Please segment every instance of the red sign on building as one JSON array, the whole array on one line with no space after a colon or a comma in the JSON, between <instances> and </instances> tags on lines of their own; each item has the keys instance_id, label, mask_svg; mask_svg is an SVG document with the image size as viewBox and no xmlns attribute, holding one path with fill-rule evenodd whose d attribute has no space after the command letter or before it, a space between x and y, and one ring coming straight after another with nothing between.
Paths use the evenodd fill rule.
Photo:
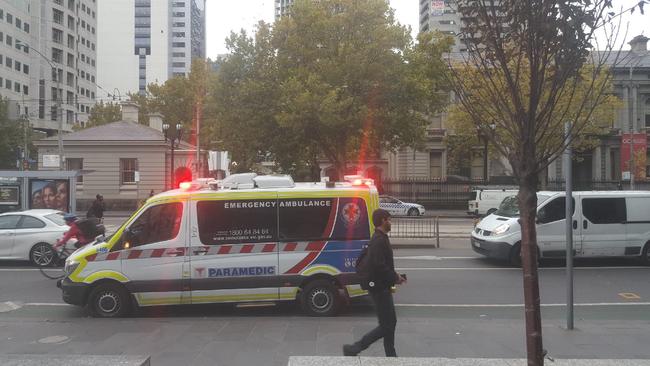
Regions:
<instances>
[{"instance_id":1,"label":"red sign on building","mask_svg":"<svg viewBox=\"0 0 650 366\"><path fill-rule=\"evenodd\" d=\"M635 180L645 180L646 176L647 145L647 135L642 133L638 134L623 134L621 138L621 168L622 172L630 172L630 154L631 148L633 145L634 157L634 176Z\"/></svg>"}]
</instances>

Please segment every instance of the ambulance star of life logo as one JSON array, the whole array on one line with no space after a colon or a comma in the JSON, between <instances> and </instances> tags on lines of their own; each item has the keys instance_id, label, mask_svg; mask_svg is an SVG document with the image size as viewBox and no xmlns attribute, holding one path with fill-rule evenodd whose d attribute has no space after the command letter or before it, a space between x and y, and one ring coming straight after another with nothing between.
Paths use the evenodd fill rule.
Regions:
<instances>
[{"instance_id":1,"label":"ambulance star of life logo","mask_svg":"<svg viewBox=\"0 0 650 366\"><path fill-rule=\"evenodd\" d=\"M204 277L205 269L204 267L198 267L194 269L196 270L197 277Z\"/></svg>"},{"instance_id":2,"label":"ambulance star of life logo","mask_svg":"<svg viewBox=\"0 0 650 366\"><path fill-rule=\"evenodd\" d=\"M359 220L360 216L360 210L359 206L355 203L346 203L348 204L344 205L342 210L343 212L343 217L345 220L347 224L354 224Z\"/></svg>"}]
</instances>

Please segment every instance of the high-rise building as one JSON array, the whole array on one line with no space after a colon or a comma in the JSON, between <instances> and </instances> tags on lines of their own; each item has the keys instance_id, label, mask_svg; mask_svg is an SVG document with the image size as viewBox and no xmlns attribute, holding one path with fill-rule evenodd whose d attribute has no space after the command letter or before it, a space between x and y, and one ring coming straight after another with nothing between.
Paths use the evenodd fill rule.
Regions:
<instances>
[{"instance_id":1,"label":"high-rise building","mask_svg":"<svg viewBox=\"0 0 650 366\"><path fill-rule=\"evenodd\" d=\"M128 93L144 93L149 83L163 83L171 77L187 75L190 71L192 60L205 58L205 0L188 0L182 1L160 0L97 0L99 7L98 30L99 34L98 67L98 84L102 86L104 93L109 96L124 96Z\"/></svg>"},{"instance_id":2,"label":"high-rise building","mask_svg":"<svg viewBox=\"0 0 650 366\"><path fill-rule=\"evenodd\" d=\"M294 0L275 0L275 19L281 18L280 17L288 14L289 10L290 7Z\"/></svg>"},{"instance_id":3,"label":"high-rise building","mask_svg":"<svg viewBox=\"0 0 650 366\"><path fill-rule=\"evenodd\" d=\"M456 2L452 0L420 0L420 32L423 32L436 30L454 37L455 41L452 52L466 51L466 47L464 47L459 36L461 29L461 15L457 10Z\"/></svg>"},{"instance_id":4,"label":"high-rise building","mask_svg":"<svg viewBox=\"0 0 650 366\"><path fill-rule=\"evenodd\" d=\"M76 123L81 123L87 120L87 115L96 98L96 0L0 0L0 77L2 81L1 96L9 100L9 114L11 118L28 119L32 127L52 134L59 130L70 131Z\"/></svg>"}]
</instances>

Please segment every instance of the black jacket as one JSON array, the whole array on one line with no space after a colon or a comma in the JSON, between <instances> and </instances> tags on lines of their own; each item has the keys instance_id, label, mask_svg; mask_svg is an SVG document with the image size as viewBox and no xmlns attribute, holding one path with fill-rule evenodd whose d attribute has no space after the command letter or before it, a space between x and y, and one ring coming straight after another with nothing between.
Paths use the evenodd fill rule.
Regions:
<instances>
[{"instance_id":1,"label":"black jacket","mask_svg":"<svg viewBox=\"0 0 650 366\"><path fill-rule=\"evenodd\" d=\"M376 284L372 288L373 291L378 291L390 288L395 285L398 275L395 271L394 265L393 252L387 235L381 231L376 229L368 245L368 252L369 280Z\"/></svg>"}]
</instances>

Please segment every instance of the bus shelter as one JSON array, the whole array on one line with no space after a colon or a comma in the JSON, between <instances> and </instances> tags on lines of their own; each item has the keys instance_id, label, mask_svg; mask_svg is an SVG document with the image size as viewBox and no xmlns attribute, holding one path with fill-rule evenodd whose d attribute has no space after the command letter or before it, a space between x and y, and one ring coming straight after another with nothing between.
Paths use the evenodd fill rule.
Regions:
<instances>
[{"instance_id":1,"label":"bus shelter","mask_svg":"<svg viewBox=\"0 0 650 366\"><path fill-rule=\"evenodd\" d=\"M0 171L0 212L18 211L32 209L53 209L68 212L76 212L76 180L78 176L88 173L90 171L77 170L73 171Z\"/></svg>"}]
</instances>

